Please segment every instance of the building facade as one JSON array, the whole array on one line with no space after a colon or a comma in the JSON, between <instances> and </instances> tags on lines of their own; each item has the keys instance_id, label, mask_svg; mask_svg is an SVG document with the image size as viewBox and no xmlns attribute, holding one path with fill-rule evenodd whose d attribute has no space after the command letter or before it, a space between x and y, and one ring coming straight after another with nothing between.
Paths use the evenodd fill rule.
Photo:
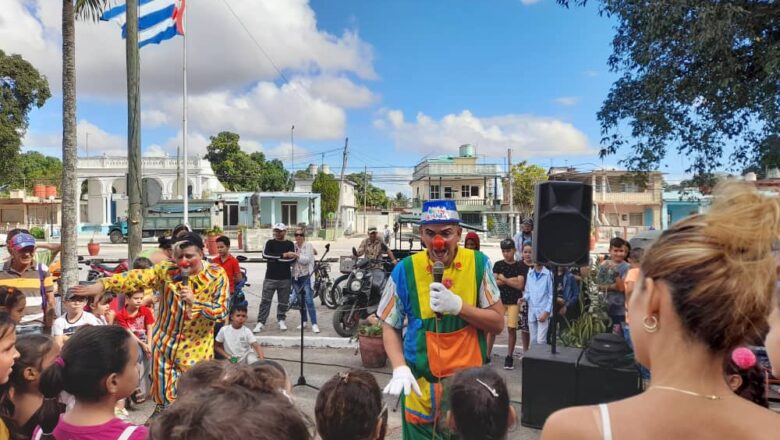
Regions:
<instances>
[{"instance_id":1,"label":"building facade","mask_svg":"<svg viewBox=\"0 0 780 440\"><path fill-rule=\"evenodd\" d=\"M502 174L498 164L479 164L474 147L470 145L461 145L458 156L442 156L423 160L416 165L410 185L412 190L413 211L419 212L424 201L436 199L449 199L455 201L460 216L464 223L486 230L488 214L500 211L502 198L501 182Z\"/></svg>"},{"instance_id":2,"label":"building facade","mask_svg":"<svg viewBox=\"0 0 780 440\"><path fill-rule=\"evenodd\" d=\"M339 195L340 214L341 223L343 227L341 231L348 233L354 233L356 229L356 206L355 183L345 179L341 182ZM293 193L311 193L314 180L318 172L334 175L326 164L319 167L313 163L308 166L309 176L305 178L295 178Z\"/></svg>"},{"instance_id":3,"label":"building facade","mask_svg":"<svg viewBox=\"0 0 780 440\"><path fill-rule=\"evenodd\" d=\"M600 242L615 236L629 238L638 232L649 229L662 229L663 179L661 172L651 172L640 176L624 170L605 169L583 172L570 168L563 170L551 170L548 176L549 180L576 181L591 185L593 189L593 217Z\"/></svg>"},{"instance_id":4,"label":"building facade","mask_svg":"<svg viewBox=\"0 0 780 440\"><path fill-rule=\"evenodd\" d=\"M77 164L77 183L81 189L80 208L77 212L77 223L84 229L95 231L107 230L108 225L120 218L127 216L128 201L127 196L127 179L128 161L126 157L101 157L79 158ZM183 162L175 158L165 157L142 157L142 197L150 206L161 200L183 199L185 192L185 184L183 176ZM188 159L188 181L186 185L186 192L191 199L206 199L213 198L215 193L225 190L215 175L208 160L193 157Z\"/></svg>"}]
</instances>

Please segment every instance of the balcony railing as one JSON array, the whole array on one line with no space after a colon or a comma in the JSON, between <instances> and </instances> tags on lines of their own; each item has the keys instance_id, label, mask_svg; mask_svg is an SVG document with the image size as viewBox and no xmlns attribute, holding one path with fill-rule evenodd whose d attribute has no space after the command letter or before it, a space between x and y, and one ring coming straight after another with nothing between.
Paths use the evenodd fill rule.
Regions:
<instances>
[{"instance_id":1,"label":"balcony railing","mask_svg":"<svg viewBox=\"0 0 780 440\"><path fill-rule=\"evenodd\" d=\"M649 204L660 203L661 199L656 196L656 192L651 191L643 192L601 192L593 191L593 201L599 203L635 204Z\"/></svg>"},{"instance_id":2,"label":"balcony railing","mask_svg":"<svg viewBox=\"0 0 780 440\"><path fill-rule=\"evenodd\" d=\"M458 209L465 207L477 207L484 208L491 207L489 208L497 207L501 207L501 200L496 200L491 198L487 199L481 198L457 198L453 199L448 199L454 201ZM421 208L424 201L429 199L413 198L413 208Z\"/></svg>"},{"instance_id":3,"label":"balcony railing","mask_svg":"<svg viewBox=\"0 0 780 440\"><path fill-rule=\"evenodd\" d=\"M441 163L423 163L416 166L413 175L414 180L426 177L452 176L467 177L499 177L503 176L498 165L492 164L463 164Z\"/></svg>"}]
</instances>

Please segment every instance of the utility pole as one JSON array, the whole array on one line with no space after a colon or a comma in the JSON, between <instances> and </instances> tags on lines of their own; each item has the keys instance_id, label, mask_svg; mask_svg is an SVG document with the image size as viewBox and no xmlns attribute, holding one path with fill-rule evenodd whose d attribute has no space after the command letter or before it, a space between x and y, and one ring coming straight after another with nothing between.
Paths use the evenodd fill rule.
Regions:
<instances>
[{"instance_id":1,"label":"utility pole","mask_svg":"<svg viewBox=\"0 0 780 440\"><path fill-rule=\"evenodd\" d=\"M516 232L515 229L515 220L516 218L514 210L513 197L513 188L512 169L512 165L511 148L507 148L507 162L508 166L507 171L507 177L509 189L509 201L510 223L510 234L513 239Z\"/></svg>"},{"instance_id":2,"label":"utility pole","mask_svg":"<svg viewBox=\"0 0 780 440\"><path fill-rule=\"evenodd\" d=\"M367 165L364 165L364 220L364 227L366 234L368 229L367 224L367 190L368 182Z\"/></svg>"},{"instance_id":3,"label":"utility pole","mask_svg":"<svg viewBox=\"0 0 780 440\"><path fill-rule=\"evenodd\" d=\"M141 129L140 110L140 64L138 40L138 0L127 0L126 7L126 27L127 31L126 44L127 87L128 99L128 195L129 202L128 215L128 256L131 261L140 253L142 242L142 226L143 220L141 210L141 180L142 176L140 142Z\"/></svg>"},{"instance_id":4,"label":"utility pole","mask_svg":"<svg viewBox=\"0 0 780 440\"><path fill-rule=\"evenodd\" d=\"M347 163L348 157L348 137L346 137L345 142L343 154L342 165L339 182L339 191L338 202L336 212L336 224L335 226L337 232L338 230L341 219L341 210L343 194L342 188L344 180L345 171Z\"/></svg>"}]
</instances>

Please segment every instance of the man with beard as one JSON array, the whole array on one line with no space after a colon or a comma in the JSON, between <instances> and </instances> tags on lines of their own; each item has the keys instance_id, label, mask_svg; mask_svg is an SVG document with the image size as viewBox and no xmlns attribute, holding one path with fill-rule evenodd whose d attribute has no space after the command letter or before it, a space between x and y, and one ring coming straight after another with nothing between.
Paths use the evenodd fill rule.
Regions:
<instances>
[{"instance_id":1,"label":"man with beard","mask_svg":"<svg viewBox=\"0 0 780 440\"><path fill-rule=\"evenodd\" d=\"M454 202L450 200L433 200L424 202L420 223L420 234L426 249L402 260L394 269L384 291L377 314L384 323L383 337L385 349L393 367L393 377L385 389L386 393L398 395L403 391L403 439L447 439L451 436L445 425L446 408L442 408L444 389L447 379L460 369L481 366L486 362L486 333L499 334L504 326L504 310L490 261L482 252L459 247L462 230ZM438 261L444 265L444 272L441 283L434 282L433 267ZM405 335L400 334L406 319L408 323Z\"/></svg>"}]
</instances>

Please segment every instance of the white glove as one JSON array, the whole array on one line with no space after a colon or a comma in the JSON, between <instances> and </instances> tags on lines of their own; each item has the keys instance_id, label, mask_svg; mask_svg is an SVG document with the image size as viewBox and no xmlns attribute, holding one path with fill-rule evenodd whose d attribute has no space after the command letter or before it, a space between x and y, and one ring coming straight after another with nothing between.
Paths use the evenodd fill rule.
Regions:
<instances>
[{"instance_id":1,"label":"white glove","mask_svg":"<svg viewBox=\"0 0 780 440\"><path fill-rule=\"evenodd\" d=\"M392 379L384 389L384 394L399 395L403 389L404 395L409 395L411 390L414 390L418 396L421 396L421 391L418 384L409 367L404 365L394 369Z\"/></svg>"},{"instance_id":2,"label":"white glove","mask_svg":"<svg viewBox=\"0 0 780 440\"><path fill-rule=\"evenodd\" d=\"M443 314L458 315L462 308L462 299L444 286L443 284L434 282L430 284L430 308L435 312Z\"/></svg>"}]
</instances>

